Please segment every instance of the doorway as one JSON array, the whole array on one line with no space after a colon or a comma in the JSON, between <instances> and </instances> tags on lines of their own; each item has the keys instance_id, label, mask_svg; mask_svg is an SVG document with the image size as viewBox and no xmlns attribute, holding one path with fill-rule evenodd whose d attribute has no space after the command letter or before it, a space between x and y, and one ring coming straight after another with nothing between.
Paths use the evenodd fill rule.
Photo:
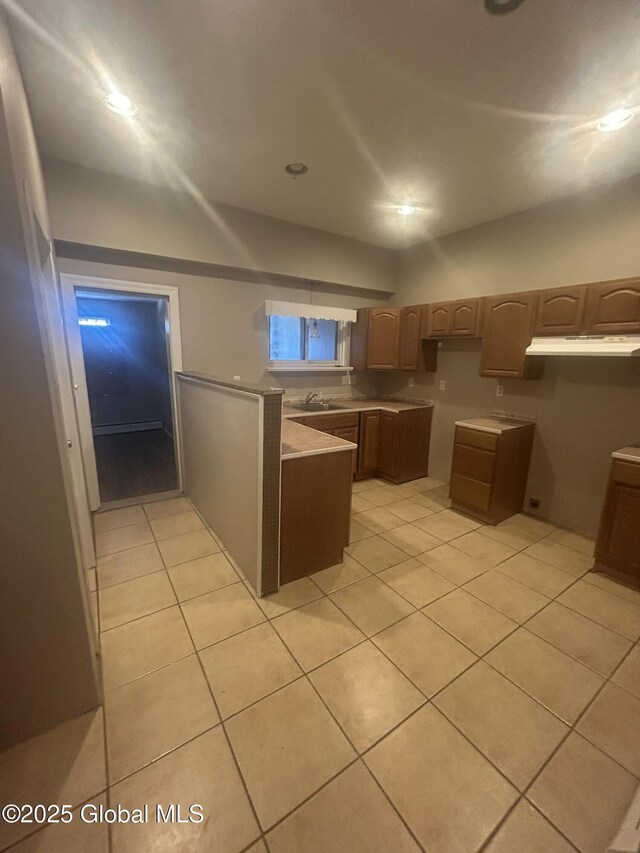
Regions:
<instances>
[{"instance_id":1,"label":"doorway","mask_svg":"<svg viewBox=\"0 0 640 853\"><path fill-rule=\"evenodd\" d=\"M177 447L173 370L182 368L175 364L176 347L172 339L172 321L177 313L177 305L171 305L171 294L152 292L152 286L85 281L74 277L73 282L65 281L68 335L86 467L90 473L86 483L94 496L92 508L181 489ZM175 289L157 287L158 291Z\"/></svg>"}]
</instances>

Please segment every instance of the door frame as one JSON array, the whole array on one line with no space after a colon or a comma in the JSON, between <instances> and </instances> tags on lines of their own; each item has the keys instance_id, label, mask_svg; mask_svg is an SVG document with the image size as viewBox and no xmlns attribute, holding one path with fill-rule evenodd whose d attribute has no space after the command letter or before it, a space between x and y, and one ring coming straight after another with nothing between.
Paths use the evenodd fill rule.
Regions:
<instances>
[{"instance_id":1,"label":"door frame","mask_svg":"<svg viewBox=\"0 0 640 853\"><path fill-rule=\"evenodd\" d=\"M88 288L108 291L128 292L168 298L168 340L169 370L175 456L179 491L183 490L183 475L180 448L180 425L177 407L177 393L176 372L182 371L182 349L178 287L60 272L63 308L80 438L90 509L95 512L101 506L87 384L76 300L76 288Z\"/></svg>"}]
</instances>

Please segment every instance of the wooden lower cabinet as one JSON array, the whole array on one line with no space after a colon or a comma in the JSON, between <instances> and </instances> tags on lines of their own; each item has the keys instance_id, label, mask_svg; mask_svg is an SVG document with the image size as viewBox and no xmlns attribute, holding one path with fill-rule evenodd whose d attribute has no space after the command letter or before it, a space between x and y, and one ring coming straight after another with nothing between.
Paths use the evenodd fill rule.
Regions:
<instances>
[{"instance_id":1,"label":"wooden lower cabinet","mask_svg":"<svg viewBox=\"0 0 640 853\"><path fill-rule=\"evenodd\" d=\"M333 435L344 440L351 442L357 446L359 442L359 428L357 424L353 426L338 428L333 431ZM357 471L357 460L358 454L356 450L352 454L352 474L355 475Z\"/></svg>"},{"instance_id":2,"label":"wooden lower cabinet","mask_svg":"<svg viewBox=\"0 0 640 853\"><path fill-rule=\"evenodd\" d=\"M378 475L395 483L400 483L427 476L432 412L432 407L421 407L398 412L375 410L352 413L336 413L316 415L303 418L294 418L298 422L359 445L353 461L353 472L356 480Z\"/></svg>"},{"instance_id":3,"label":"wooden lower cabinet","mask_svg":"<svg viewBox=\"0 0 640 853\"><path fill-rule=\"evenodd\" d=\"M403 411L396 413L380 411L378 466L377 471L380 476L395 483L400 483L427 476L432 413L431 407Z\"/></svg>"},{"instance_id":4,"label":"wooden lower cabinet","mask_svg":"<svg viewBox=\"0 0 640 853\"><path fill-rule=\"evenodd\" d=\"M380 420L380 411L360 412L359 441L357 473L360 477L368 477L374 475L378 467L379 430Z\"/></svg>"},{"instance_id":5,"label":"wooden lower cabinet","mask_svg":"<svg viewBox=\"0 0 640 853\"><path fill-rule=\"evenodd\" d=\"M634 585L640 587L640 455L636 462L613 458L595 551L595 562L594 570L606 572Z\"/></svg>"},{"instance_id":6,"label":"wooden lower cabinet","mask_svg":"<svg viewBox=\"0 0 640 853\"><path fill-rule=\"evenodd\" d=\"M354 451L342 451L284 460L282 464L281 487L280 558L280 585L340 563L343 558L343 549L348 545L349 540Z\"/></svg>"},{"instance_id":7,"label":"wooden lower cabinet","mask_svg":"<svg viewBox=\"0 0 640 853\"><path fill-rule=\"evenodd\" d=\"M456 425L450 487L450 495L454 509L489 524L496 524L521 511L523 507L535 425L528 423L515 426L505 424L503 429L497 421L494 432L468 425Z\"/></svg>"}]
</instances>

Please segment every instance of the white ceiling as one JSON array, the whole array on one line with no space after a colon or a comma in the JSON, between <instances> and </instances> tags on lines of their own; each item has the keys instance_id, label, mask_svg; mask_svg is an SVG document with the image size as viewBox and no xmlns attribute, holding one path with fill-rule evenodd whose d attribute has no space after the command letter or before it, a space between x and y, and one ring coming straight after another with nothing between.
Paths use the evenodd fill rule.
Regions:
<instances>
[{"instance_id":1,"label":"white ceiling","mask_svg":"<svg viewBox=\"0 0 640 853\"><path fill-rule=\"evenodd\" d=\"M615 134L595 131L592 120L616 106L640 104L640 2L636 0L528 0L510 16L488 16L480 0L51 0L0 0L8 8L42 154L154 183L187 186L211 199L382 245L397 246L454 231L640 171L640 119ZM139 105L139 115L130 121L109 112L101 103L109 79ZM282 169L289 161L305 161L309 175L293 180ZM419 217L399 217L393 207L408 202L424 208Z\"/></svg>"}]
</instances>

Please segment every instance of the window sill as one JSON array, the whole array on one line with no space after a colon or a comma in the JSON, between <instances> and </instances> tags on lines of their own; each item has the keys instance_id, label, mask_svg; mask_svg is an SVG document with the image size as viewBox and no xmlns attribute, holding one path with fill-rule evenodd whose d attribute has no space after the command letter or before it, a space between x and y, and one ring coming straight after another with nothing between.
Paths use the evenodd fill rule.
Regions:
<instances>
[{"instance_id":1,"label":"window sill","mask_svg":"<svg viewBox=\"0 0 640 853\"><path fill-rule=\"evenodd\" d=\"M347 373L353 371L353 367L349 366L319 366L309 365L293 366L292 365L279 367L275 366L268 366L267 370L270 372L295 373Z\"/></svg>"}]
</instances>

